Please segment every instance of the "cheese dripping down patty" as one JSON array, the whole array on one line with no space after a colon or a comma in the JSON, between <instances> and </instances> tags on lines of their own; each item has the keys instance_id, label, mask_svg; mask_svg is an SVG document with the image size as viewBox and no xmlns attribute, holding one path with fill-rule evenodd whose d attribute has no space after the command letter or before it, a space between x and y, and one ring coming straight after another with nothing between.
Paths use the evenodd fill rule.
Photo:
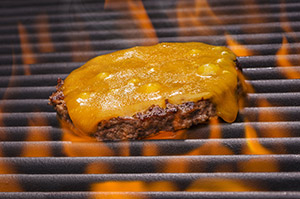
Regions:
<instances>
[{"instance_id":1,"label":"cheese dripping down patty","mask_svg":"<svg viewBox=\"0 0 300 199\"><path fill-rule=\"evenodd\" d=\"M164 108L166 99L173 104L180 104L186 102L196 102L202 99L209 99L215 104L217 115L227 122L233 122L237 116L238 108L238 104L236 91L237 87L237 73L235 65L236 56L228 48L219 46L214 46L196 42L189 43L162 43L152 46L141 46L119 51L109 54L96 57L89 61L81 67L75 70L68 76L64 82L63 91L69 115L75 127L84 132L90 134L96 131L98 123L102 120L107 120L118 116L125 117L131 117L136 113L145 111L152 105L158 105Z\"/></svg>"}]
</instances>

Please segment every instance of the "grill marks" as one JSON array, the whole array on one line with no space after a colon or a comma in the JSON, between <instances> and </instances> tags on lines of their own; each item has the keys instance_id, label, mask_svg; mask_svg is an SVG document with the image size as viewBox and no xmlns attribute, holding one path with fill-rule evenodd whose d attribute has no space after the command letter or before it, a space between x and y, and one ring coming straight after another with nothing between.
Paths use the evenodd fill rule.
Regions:
<instances>
[{"instance_id":1,"label":"grill marks","mask_svg":"<svg viewBox=\"0 0 300 199\"><path fill-rule=\"evenodd\" d=\"M58 5L53 1L10 1L2 2L0 16L1 25L0 70L0 141L0 167L0 173L9 175L0 175L1 182L10 182L16 187L9 187L11 191L30 191L26 193L0 193L0 198L93 198L92 185L102 186L101 182L108 182L113 180L126 181L150 181L154 183L164 181L170 183L180 192L147 192L142 195L151 198L218 198L222 199L235 198L251 198L264 199L291 198L296 199L300 198L299 158L300 134L299 96L300 79L286 79L282 70L299 71L300 17L299 13L300 5L297 0L285 0L286 13L280 13L281 1L255 1L265 13L250 14L257 11L255 5L245 6L235 0L215 0L209 1L213 11L224 21L218 27L209 16L203 16L202 20L209 25L181 29L177 27L176 13L174 1L169 0L159 1L144 1L144 5L150 17L160 41L200 41L220 45L226 45L226 38L223 33L227 32L236 40L254 53L252 57L240 57L239 61L244 69L244 73L248 78L247 83L252 85L257 92L248 94L249 103L235 123L214 125L190 129L187 141L173 140L101 143L69 142L65 134L58 126L56 116L51 107L46 105L49 94L55 91L56 77L64 77L70 72L84 63L74 61L72 56L81 56L88 59L94 56L133 46L143 41L135 38L135 29L119 30L115 23L116 19L122 18L123 14L113 11L103 11L99 1L85 3L83 10L82 1L75 1L72 7L68 3ZM37 62L27 67L32 75L25 76L25 69L22 62L20 43L17 27L19 20L27 31L27 37ZM47 24L36 24L36 17L47 13L50 36L55 52L42 53L39 49L48 45L38 43L37 29ZM281 46L284 35L288 41L286 58L295 66L277 67L276 53ZM208 188L211 182L216 188L220 181L233 185L242 184L242 189L247 192L224 192L224 190L212 190ZM255 155L254 151L249 151L249 144L259 142L267 151L271 151L274 155ZM76 47L85 47L88 42L81 38L88 33L94 51L72 52L73 42L77 42ZM256 130L258 139L245 139L245 128L248 124ZM196 187L200 185L207 185L204 192L183 192L192 186ZM212 131L221 131L220 138L209 138ZM100 192L97 197L114 196L109 192ZM283 26L290 27L294 32L285 34ZM75 32L83 24L87 32ZM122 30L132 37L123 40ZM205 30L212 30L213 35L202 35ZM78 25L74 20L75 15L83 23ZM71 43L68 37L71 35L75 36ZM187 22L192 19L186 18L179 20ZM289 22L281 19L284 14ZM135 197L137 193L131 192L130 196ZM193 0L189 0L188 4L193 6ZM179 36L183 32L190 36ZM37 158L26 158L31 155ZM124 24L131 22L124 20ZM243 122L246 117L249 121Z\"/></svg>"}]
</instances>

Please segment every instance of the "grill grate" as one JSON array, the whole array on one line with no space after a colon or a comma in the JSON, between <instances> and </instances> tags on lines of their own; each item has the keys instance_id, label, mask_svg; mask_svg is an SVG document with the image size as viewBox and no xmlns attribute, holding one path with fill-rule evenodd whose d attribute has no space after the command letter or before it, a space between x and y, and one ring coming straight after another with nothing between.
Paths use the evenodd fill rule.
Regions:
<instances>
[{"instance_id":1,"label":"grill grate","mask_svg":"<svg viewBox=\"0 0 300 199\"><path fill-rule=\"evenodd\" d=\"M112 3L106 9L103 1L89 0L23 1L19 0L11 1L1 1L0 16L0 113L0 198L62 198L90 199L103 198L166 198L273 199L300 199L300 61L299 52L300 26L300 2L296 0L276 0L271 2L266 0L243 1L233 0L192 0L182 1L162 0L158 1L144 0L142 7L134 11L129 11L126 1ZM241 56L238 58L248 79L246 82L256 90L248 94L248 105L243 109L235 123L195 127L189 130L185 140L146 140L142 141L97 143L78 140L61 130L52 107L47 104L47 98L54 91L57 77L64 78L73 70L95 56L138 45L154 44L158 40L162 42L176 42L198 41L216 45L228 45ZM139 23L148 23L147 18L138 19L144 12L144 7L154 28L139 29Z\"/></svg>"}]
</instances>

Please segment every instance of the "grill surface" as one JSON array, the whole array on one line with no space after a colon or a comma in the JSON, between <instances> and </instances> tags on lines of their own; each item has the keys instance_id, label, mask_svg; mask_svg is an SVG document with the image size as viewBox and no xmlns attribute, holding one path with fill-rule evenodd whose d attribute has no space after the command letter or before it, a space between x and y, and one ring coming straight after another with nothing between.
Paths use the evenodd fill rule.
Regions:
<instances>
[{"instance_id":1,"label":"grill surface","mask_svg":"<svg viewBox=\"0 0 300 199\"><path fill-rule=\"evenodd\" d=\"M114 3L104 8L104 1L89 1L71 0L59 1L17 0L15 1L2 1L0 11L0 99L0 156L0 198L124 198L195 198L242 199L255 198L259 199L300 198L300 55L300 13L300 4L298 0L272 1L262 0L252 1L224 0L199 1L195 0L180 1L166 0L154 1L148 0L142 1L154 28L148 26L143 31L139 28L150 21L146 18L132 18L136 16L144 16L141 7L130 12L125 1ZM138 45L152 44L157 41L155 34L160 42L189 41L197 41L217 45L229 45L238 55L249 85L256 90L248 94L249 103L240 113L236 123L196 127L188 131L186 140L152 140L125 142L94 143L77 140L61 130L52 107L47 104L47 98L54 91L57 77L64 78L74 69L80 66L86 61L95 56ZM129 5L141 5L136 3Z\"/></svg>"}]
</instances>

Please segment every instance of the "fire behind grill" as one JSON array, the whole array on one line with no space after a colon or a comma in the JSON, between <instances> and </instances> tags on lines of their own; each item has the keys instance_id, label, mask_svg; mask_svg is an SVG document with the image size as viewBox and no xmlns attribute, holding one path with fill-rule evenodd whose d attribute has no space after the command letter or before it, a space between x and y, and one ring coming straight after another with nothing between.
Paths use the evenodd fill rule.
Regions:
<instances>
[{"instance_id":1,"label":"fire behind grill","mask_svg":"<svg viewBox=\"0 0 300 199\"><path fill-rule=\"evenodd\" d=\"M273 198L300 198L300 107L300 68L299 63L300 13L300 4L297 0L275 1L251 1L223 0L199 1L195 0L179 1L166 0L154 1L102 1L41 1L33 0L25 1L1 1L0 24L0 65L0 111L0 156L0 198L180 198ZM249 85L255 89L248 94L249 104L242 110L236 122L232 124L219 123L196 127L188 131L184 140L152 140L125 142L111 142L105 143L85 142L61 130L56 119L56 114L47 103L48 96L53 92L58 77L63 77L92 57L137 45L153 44L157 42L198 41L216 45L227 45L238 55Z\"/></svg>"}]
</instances>

